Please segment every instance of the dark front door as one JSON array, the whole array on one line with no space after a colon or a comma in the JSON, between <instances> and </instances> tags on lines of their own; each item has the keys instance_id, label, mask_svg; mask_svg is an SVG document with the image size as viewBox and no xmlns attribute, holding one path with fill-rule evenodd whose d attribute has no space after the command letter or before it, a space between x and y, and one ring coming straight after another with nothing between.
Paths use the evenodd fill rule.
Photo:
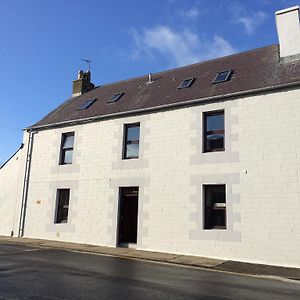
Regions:
<instances>
[{"instance_id":1,"label":"dark front door","mask_svg":"<svg viewBox=\"0 0 300 300\"><path fill-rule=\"evenodd\" d=\"M138 204L138 197L139 187L125 187L120 189L119 212L119 226L118 230L119 234L118 239L118 244L122 244L135 243L137 242L137 238Z\"/></svg>"}]
</instances>

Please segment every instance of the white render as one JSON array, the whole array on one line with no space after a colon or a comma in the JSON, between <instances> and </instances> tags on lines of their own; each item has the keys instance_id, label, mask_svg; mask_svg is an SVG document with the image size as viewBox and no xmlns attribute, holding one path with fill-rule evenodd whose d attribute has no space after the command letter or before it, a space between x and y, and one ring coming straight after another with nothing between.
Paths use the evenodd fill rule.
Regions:
<instances>
[{"instance_id":1,"label":"white render","mask_svg":"<svg viewBox=\"0 0 300 300\"><path fill-rule=\"evenodd\" d=\"M118 188L125 186L140 186L137 249L142 249L295 267L300 267L300 102L300 89L291 89L253 96L138 116L114 119L69 127L43 130L36 133L34 139L25 228L26 237L85 243L116 247L118 199ZM19 217L19 209L13 209L21 203L22 180L17 176L17 161L13 160L4 169L11 174L4 176L0 173L0 234L9 235L12 229L16 232L15 220ZM224 230L203 230L202 213L202 184L227 184L227 212L228 228ZM202 112L225 109L225 152L202 153ZM121 159L123 132L123 124L141 122L140 159L126 161ZM68 224L53 224L57 188L71 188ZM75 132L73 165L58 165L61 135L70 131ZM17 187L10 193L12 185Z\"/></svg>"},{"instance_id":2,"label":"white render","mask_svg":"<svg viewBox=\"0 0 300 300\"><path fill-rule=\"evenodd\" d=\"M280 49L280 57L284 58L288 58L297 55L299 56L300 52L300 35L299 12L299 6L295 6L290 8L279 11L276 12L276 22L278 35L279 39Z\"/></svg>"},{"instance_id":3,"label":"white render","mask_svg":"<svg viewBox=\"0 0 300 300\"><path fill-rule=\"evenodd\" d=\"M17 234L20 215L20 209L24 176L25 154L26 150L23 148L18 151L0 170L0 231L0 235L11 235L12 230L14 234Z\"/></svg>"}]
</instances>

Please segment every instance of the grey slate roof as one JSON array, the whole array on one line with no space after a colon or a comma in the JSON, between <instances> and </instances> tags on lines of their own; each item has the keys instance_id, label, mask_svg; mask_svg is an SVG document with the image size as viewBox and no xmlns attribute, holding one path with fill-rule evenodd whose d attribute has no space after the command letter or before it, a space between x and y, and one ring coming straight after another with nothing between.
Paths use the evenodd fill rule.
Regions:
<instances>
[{"instance_id":1,"label":"grey slate roof","mask_svg":"<svg viewBox=\"0 0 300 300\"><path fill-rule=\"evenodd\" d=\"M152 75L154 83L146 84L148 80L148 76L144 76L101 86L80 96L69 99L34 125L33 127L43 126L53 124L92 118L109 116L117 113L141 111L141 110L176 104L188 103L190 100L197 99L204 101L211 97L220 98L228 95L278 86L290 83L300 83L300 60L283 64L279 62L279 50L278 45L273 45L224 57L158 73ZM234 70L231 80L227 82L216 84L212 84L213 79L217 73L229 69ZM193 84L190 88L184 89L177 88L182 81L188 78L196 78ZM85 101L92 98L97 98L97 101L86 110L77 110ZM114 103L106 103L112 96L121 92L125 93L121 99Z\"/></svg>"}]
</instances>

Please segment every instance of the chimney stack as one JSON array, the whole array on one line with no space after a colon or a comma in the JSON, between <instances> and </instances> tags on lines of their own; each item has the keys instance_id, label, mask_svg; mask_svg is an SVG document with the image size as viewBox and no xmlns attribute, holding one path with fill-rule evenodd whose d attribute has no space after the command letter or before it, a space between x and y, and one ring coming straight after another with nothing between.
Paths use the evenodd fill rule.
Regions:
<instances>
[{"instance_id":1,"label":"chimney stack","mask_svg":"<svg viewBox=\"0 0 300 300\"><path fill-rule=\"evenodd\" d=\"M91 90L95 87L93 83L91 83L91 75L90 71L85 72L81 70L79 70L77 80L74 80L73 83L73 88L72 97L75 97L80 95Z\"/></svg>"},{"instance_id":2,"label":"chimney stack","mask_svg":"<svg viewBox=\"0 0 300 300\"><path fill-rule=\"evenodd\" d=\"M296 6L282 10L276 12L276 23L279 41L280 57L280 61L286 62L297 59L300 59L300 33L299 10L299 6Z\"/></svg>"}]
</instances>

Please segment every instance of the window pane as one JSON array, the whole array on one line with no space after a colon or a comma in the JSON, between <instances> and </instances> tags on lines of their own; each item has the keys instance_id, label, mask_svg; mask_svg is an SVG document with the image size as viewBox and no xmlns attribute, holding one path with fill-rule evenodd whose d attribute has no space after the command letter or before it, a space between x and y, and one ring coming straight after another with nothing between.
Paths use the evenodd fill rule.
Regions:
<instances>
[{"instance_id":1,"label":"window pane","mask_svg":"<svg viewBox=\"0 0 300 300\"><path fill-rule=\"evenodd\" d=\"M218 73L213 82L214 83L218 83L226 81L230 79L230 76L232 72L232 70L226 70L228 71L220 72Z\"/></svg>"},{"instance_id":2,"label":"window pane","mask_svg":"<svg viewBox=\"0 0 300 300\"><path fill-rule=\"evenodd\" d=\"M123 153L123 157L124 159L129 158L138 158L139 146L139 145L140 126L138 122L137 124L129 124L125 125L125 137Z\"/></svg>"},{"instance_id":3,"label":"window pane","mask_svg":"<svg viewBox=\"0 0 300 300\"><path fill-rule=\"evenodd\" d=\"M120 94L116 94L112 96L110 100L107 101L110 103L115 102L119 100L123 95L123 93L118 93Z\"/></svg>"},{"instance_id":4,"label":"window pane","mask_svg":"<svg viewBox=\"0 0 300 300\"><path fill-rule=\"evenodd\" d=\"M137 158L139 153L139 144L128 144L126 147L126 158Z\"/></svg>"},{"instance_id":5,"label":"window pane","mask_svg":"<svg viewBox=\"0 0 300 300\"><path fill-rule=\"evenodd\" d=\"M213 115L208 115L206 118L206 130L209 131L220 130L224 130L224 114L222 113L223 114Z\"/></svg>"},{"instance_id":6,"label":"window pane","mask_svg":"<svg viewBox=\"0 0 300 300\"><path fill-rule=\"evenodd\" d=\"M222 190L215 189L217 190L212 191L211 196L214 206L215 207L221 207L215 204L221 204L226 202L225 196L225 192L223 188L220 189Z\"/></svg>"},{"instance_id":7,"label":"window pane","mask_svg":"<svg viewBox=\"0 0 300 300\"><path fill-rule=\"evenodd\" d=\"M56 219L55 223L66 223L68 218L69 202L69 189L61 189L63 190L58 190L58 195L57 212Z\"/></svg>"},{"instance_id":8,"label":"window pane","mask_svg":"<svg viewBox=\"0 0 300 300\"><path fill-rule=\"evenodd\" d=\"M97 99L91 99L89 100L88 100L80 106L78 110L82 110L86 109L92 105L96 100Z\"/></svg>"},{"instance_id":9,"label":"window pane","mask_svg":"<svg viewBox=\"0 0 300 300\"><path fill-rule=\"evenodd\" d=\"M134 140L139 140L140 127L138 126L134 126L136 127L127 127L127 141Z\"/></svg>"},{"instance_id":10,"label":"window pane","mask_svg":"<svg viewBox=\"0 0 300 300\"><path fill-rule=\"evenodd\" d=\"M204 185L204 209L205 213L204 220L204 229L226 229L226 185Z\"/></svg>"},{"instance_id":11,"label":"window pane","mask_svg":"<svg viewBox=\"0 0 300 300\"><path fill-rule=\"evenodd\" d=\"M64 150L64 154L63 161L64 164L71 164L72 162L73 152L72 148L71 150Z\"/></svg>"},{"instance_id":12,"label":"window pane","mask_svg":"<svg viewBox=\"0 0 300 300\"><path fill-rule=\"evenodd\" d=\"M226 80L228 76L228 72L222 72L224 73L219 73L215 81L225 81Z\"/></svg>"},{"instance_id":13,"label":"window pane","mask_svg":"<svg viewBox=\"0 0 300 300\"><path fill-rule=\"evenodd\" d=\"M212 135L208 135L206 138L206 151L212 151L218 149L223 149L224 147L224 134L214 134Z\"/></svg>"},{"instance_id":14,"label":"window pane","mask_svg":"<svg viewBox=\"0 0 300 300\"><path fill-rule=\"evenodd\" d=\"M191 79L187 79L183 81L182 82L178 88L181 89L185 88L190 87L192 83L194 80L193 78L189 78Z\"/></svg>"},{"instance_id":15,"label":"window pane","mask_svg":"<svg viewBox=\"0 0 300 300\"><path fill-rule=\"evenodd\" d=\"M65 138L63 145L64 150L66 148L73 148L74 139L74 135L66 135Z\"/></svg>"},{"instance_id":16,"label":"window pane","mask_svg":"<svg viewBox=\"0 0 300 300\"><path fill-rule=\"evenodd\" d=\"M226 225L226 210L224 209L217 209L213 210L213 216L214 225L213 223L214 228L224 228Z\"/></svg>"}]
</instances>

